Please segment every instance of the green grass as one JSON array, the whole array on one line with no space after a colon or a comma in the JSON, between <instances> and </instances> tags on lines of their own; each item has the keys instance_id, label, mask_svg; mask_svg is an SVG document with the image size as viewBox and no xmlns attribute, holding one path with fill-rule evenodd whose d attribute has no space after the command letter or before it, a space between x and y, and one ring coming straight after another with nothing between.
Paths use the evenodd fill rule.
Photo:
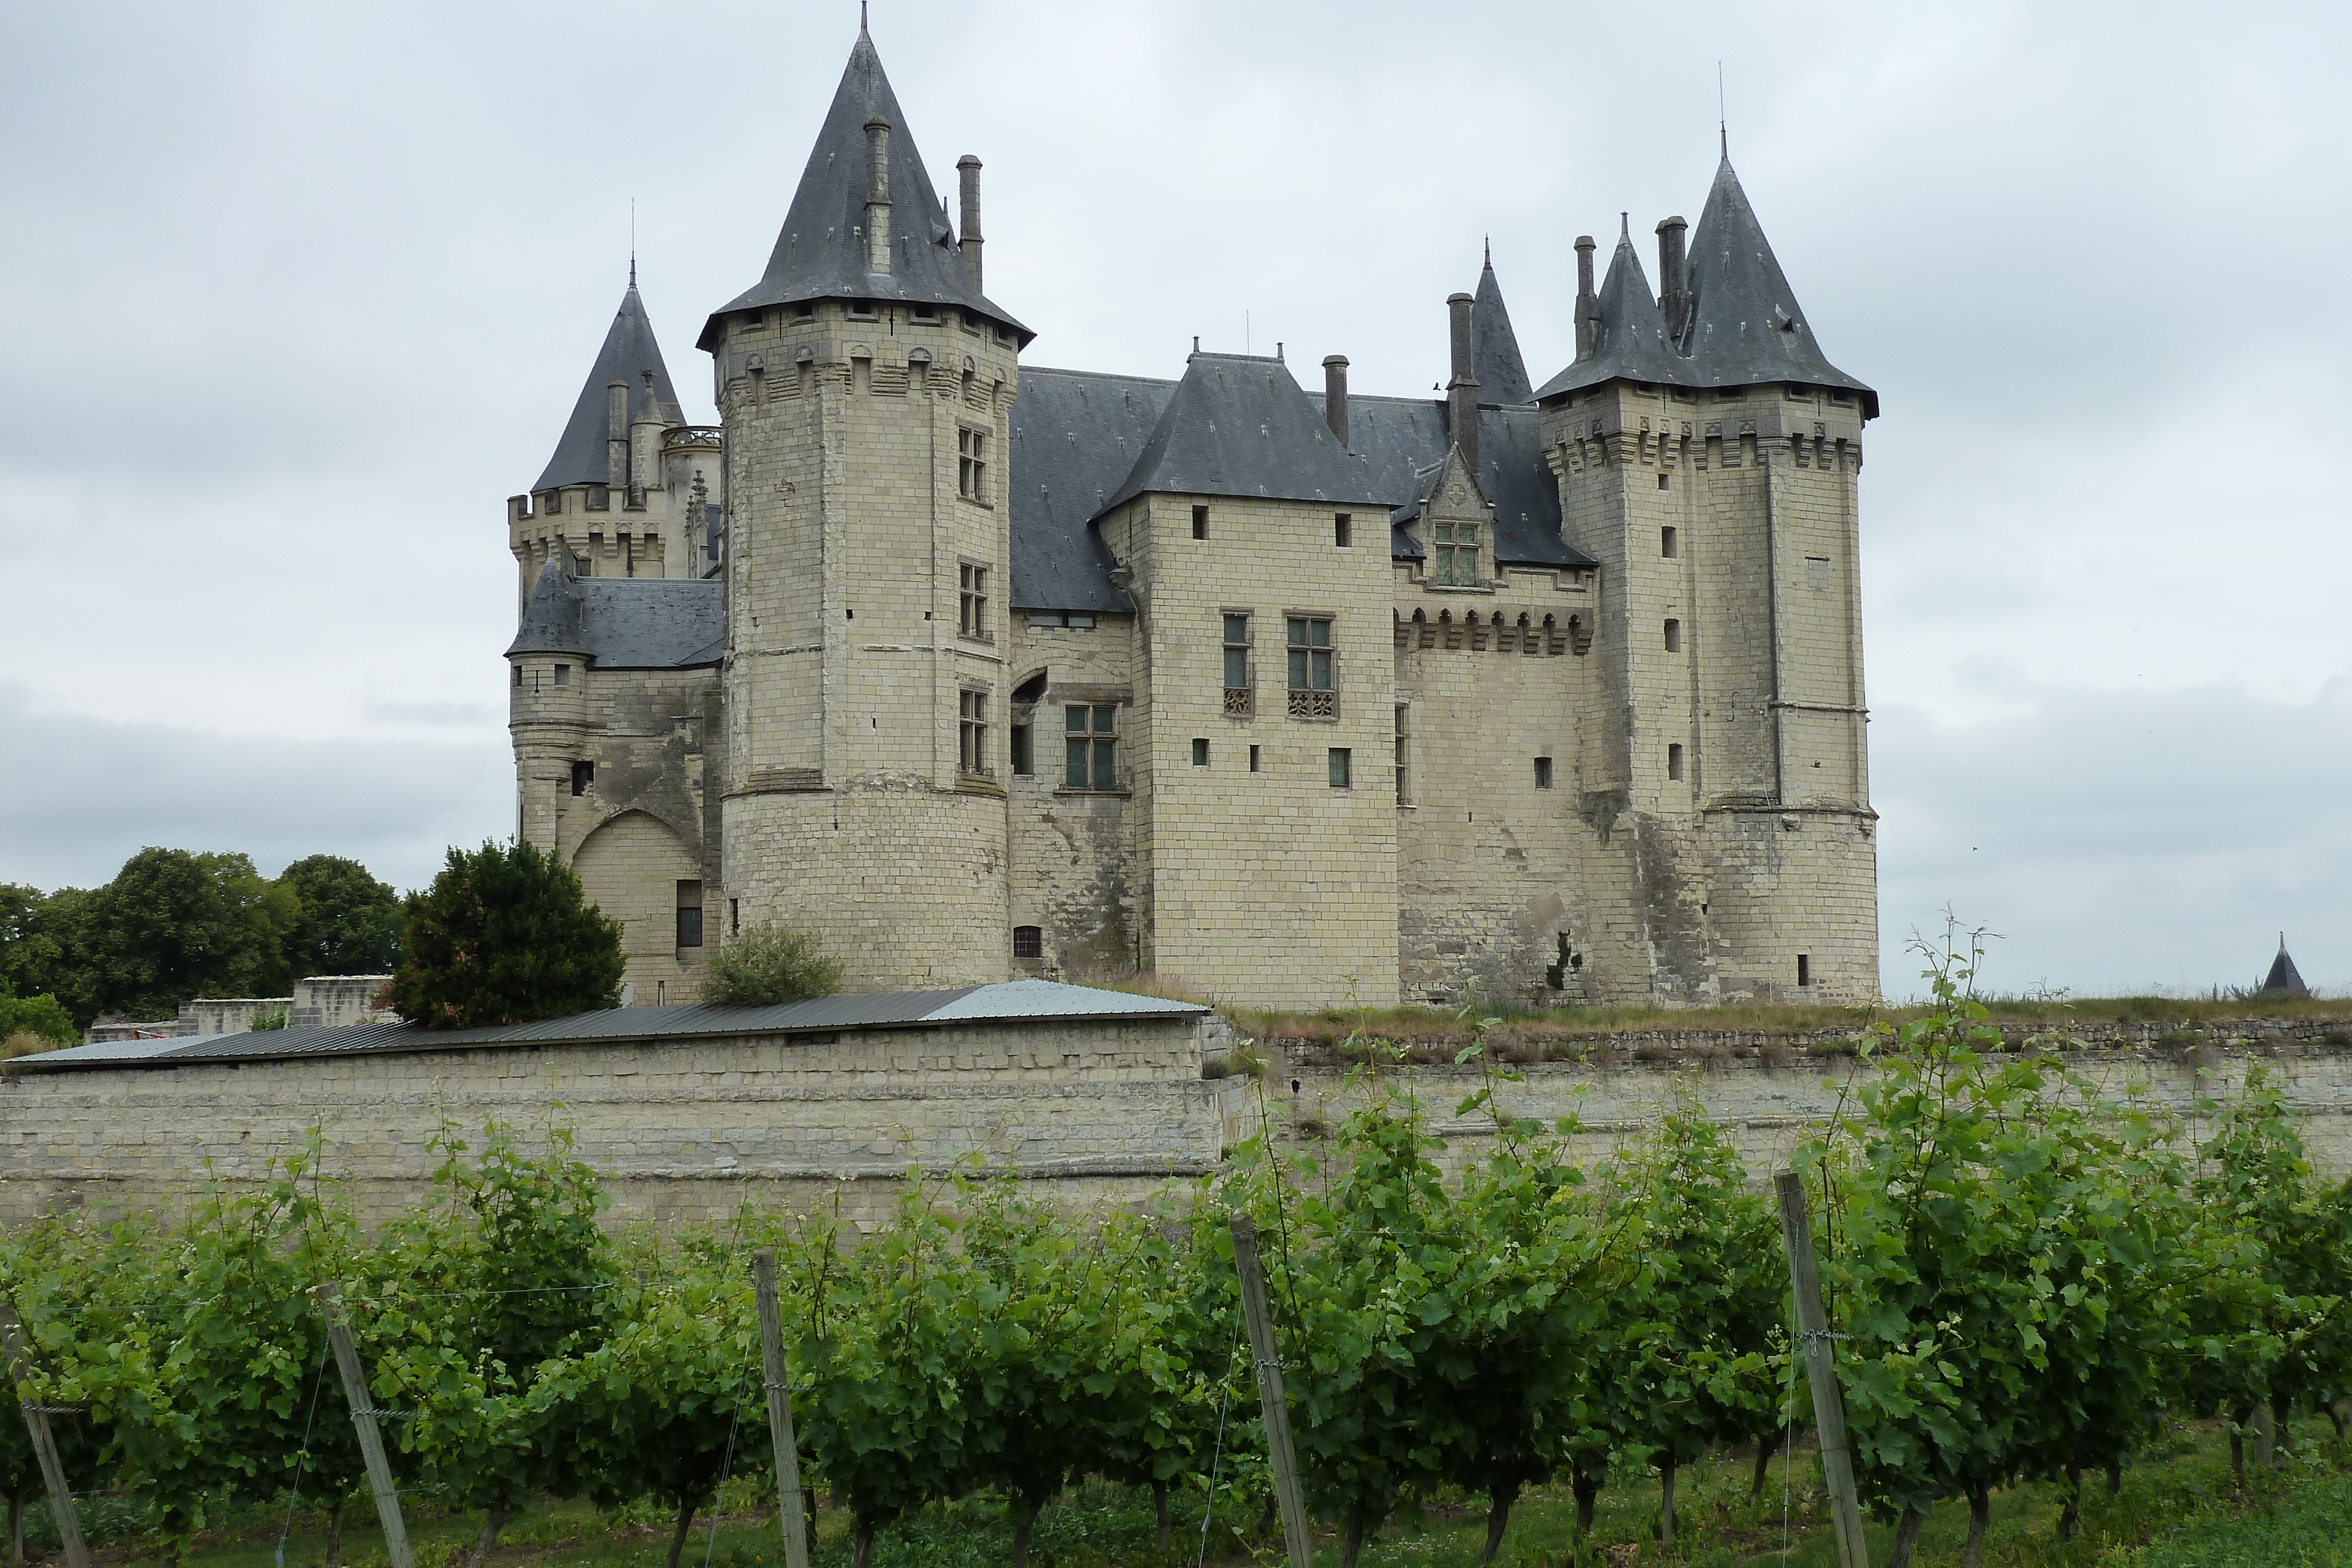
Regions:
<instances>
[{"instance_id":1,"label":"green grass","mask_svg":"<svg viewBox=\"0 0 2352 1568\"><path fill-rule=\"evenodd\" d=\"M1988 1568L2295 1568L2352 1564L2352 1447L2335 1441L2325 1420L2297 1423L2301 1462L2282 1471L2252 1471L2242 1491L2231 1478L2226 1442L2210 1424L2184 1425L2125 1473L2122 1493L2110 1499L2099 1475L2087 1476L2078 1538L2058 1543L2059 1488L2034 1482L1995 1494ZM1784 1533L1780 1461L1763 1500L1748 1500L1751 1460L1733 1456L1691 1467L1679 1483L1679 1539L1670 1553L1656 1543L1657 1490L1654 1474L1622 1479L1603 1490L1584 1562L1618 1568L1670 1563L1709 1568L1835 1568L1835 1547L1812 1492L1813 1464L1800 1453ZM1047 1510L1039 1520L1031 1560L1040 1568L1175 1568L1194 1563L1202 1545L1200 1495L1173 1499L1174 1545L1159 1549L1149 1492L1089 1481ZM672 1521L663 1509L641 1505L612 1511L572 1501L532 1508L510 1523L491 1560L501 1568L657 1568L666 1561ZM995 1568L1010 1560L1002 1503L982 1497L929 1508L877 1536L875 1568ZM1485 1534L1482 1500L1444 1500L1393 1520L1362 1554L1363 1568L1473 1568ZM681 1563L690 1568L765 1568L783 1562L779 1533L757 1477L731 1483L714 1538L708 1517L697 1521ZM1557 1568L1571 1560L1574 1505L1562 1486L1530 1492L1515 1511L1500 1561L1507 1568ZM253 1504L187 1559L188 1568L272 1568L285 1504ZM1261 1529L1260 1505L1221 1502L1208 1535L1209 1561L1232 1565L1278 1559L1279 1534ZM479 1519L441 1514L411 1498L409 1524L420 1568L446 1568L466 1561ZM1914 1563L1930 1568L1956 1563L1968 1528L1966 1506L1954 1500L1931 1514ZM347 1505L342 1556L346 1568L383 1568L386 1559L372 1506L362 1493ZM118 1505L101 1532L101 1563L158 1563L164 1559ZM304 1506L286 1546L286 1568L319 1568L325 1562L324 1510ZM847 1568L847 1516L824 1510L815 1568ZM1892 1527L1870 1525L1872 1562L1885 1563ZM37 1503L29 1530L37 1552L55 1542ZM1318 1568L1337 1568L1337 1535L1318 1533Z\"/></svg>"}]
</instances>

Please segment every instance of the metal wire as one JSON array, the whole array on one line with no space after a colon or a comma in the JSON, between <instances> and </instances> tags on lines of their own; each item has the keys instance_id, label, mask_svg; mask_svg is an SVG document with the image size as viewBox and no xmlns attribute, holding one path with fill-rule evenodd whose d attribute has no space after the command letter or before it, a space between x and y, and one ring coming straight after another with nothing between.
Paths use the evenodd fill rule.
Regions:
<instances>
[{"instance_id":1,"label":"metal wire","mask_svg":"<svg viewBox=\"0 0 2352 1568\"><path fill-rule=\"evenodd\" d=\"M299 1490L307 1460L308 1442L314 1422L330 1348L322 1342L319 1366L314 1377L313 1393L298 1456L298 1464L290 1492L288 1511L274 1552L275 1568L285 1568L285 1547L299 1502Z\"/></svg>"},{"instance_id":2,"label":"metal wire","mask_svg":"<svg viewBox=\"0 0 2352 1568\"><path fill-rule=\"evenodd\" d=\"M710 1530L706 1550L705 1568L709 1568L722 1511L723 1488L731 1471L731 1458L741 1412L740 1402L735 1407L719 1479L712 1491L712 1513Z\"/></svg>"},{"instance_id":3,"label":"metal wire","mask_svg":"<svg viewBox=\"0 0 2352 1568\"><path fill-rule=\"evenodd\" d=\"M1222 1385L1218 1423L1213 1458L1212 1474L1205 1501L1201 1534L1201 1547L1195 1568L1202 1568L1205 1562L1222 1454L1222 1440L1231 1393L1231 1375L1238 1357L1238 1343L1241 1333L1241 1318L1237 1313L1232 1344L1229 1348L1228 1370Z\"/></svg>"}]
</instances>

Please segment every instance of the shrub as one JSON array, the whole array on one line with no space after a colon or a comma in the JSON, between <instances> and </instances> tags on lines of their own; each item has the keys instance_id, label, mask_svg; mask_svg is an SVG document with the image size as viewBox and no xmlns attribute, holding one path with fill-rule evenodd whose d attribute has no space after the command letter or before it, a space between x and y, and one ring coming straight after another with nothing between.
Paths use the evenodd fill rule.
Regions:
<instances>
[{"instance_id":1,"label":"shrub","mask_svg":"<svg viewBox=\"0 0 2352 1568\"><path fill-rule=\"evenodd\" d=\"M252 1017L248 1027L251 1032L264 1032L282 1030L289 1027L289 1016L285 1009L267 1009L257 1010Z\"/></svg>"},{"instance_id":2,"label":"shrub","mask_svg":"<svg viewBox=\"0 0 2352 1568\"><path fill-rule=\"evenodd\" d=\"M621 926L589 903L573 871L526 841L506 848L491 842L470 853L453 848L431 887L407 899L402 964L387 989L392 1005L403 1017L437 1030L512 1024L617 1006L624 964Z\"/></svg>"},{"instance_id":3,"label":"shrub","mask_svg":"<svg viewBox=\"0 0 2352 1568\"><path fill-rule=\"evenodd\" d=\"M839 965L824 953L813 934L790 928L772 917L754 924L726 943L710 960L703 999L718 1005L769 1006L834 994L839 988Z\"/></svg>"},{"instance_id":4,"label":"shrub","mask_svg":"<svg viewBox=\"0 0 2352 1568\"><path fill-rule=\"evenodd\" d=\"M37 1037L42 1043L27 1047L24 1051L9 1050L7 1055L24 1054L30 1051L79 1044L81 1037L55 995L18 996L11 983L0 979L0 1040L8 1040L13 1045L17 1037Z\"/></svg>"}]
</instances>

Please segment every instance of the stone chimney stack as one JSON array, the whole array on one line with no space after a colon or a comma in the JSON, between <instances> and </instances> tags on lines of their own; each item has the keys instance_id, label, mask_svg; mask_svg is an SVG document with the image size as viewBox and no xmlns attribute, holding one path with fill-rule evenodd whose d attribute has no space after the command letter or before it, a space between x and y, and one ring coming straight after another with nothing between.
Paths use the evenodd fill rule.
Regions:
<instances>
[{"instance_id":1,"label":"stone chimney stack","mask_svg":"<svg viewBox=\"0 0 2352 1568\"><path fill-rule=\"evenodd\" d=\"M1333 354L1324 358L1326 413L1328 423L1343 448L1350 448L1348 371L1349 361L1344 355Z\"/></svg>"},{"instance_id":2,"label":"stone chimney stack","mask_svg":"<svg viewBox=\"0 0 2352 1568\"><path fill-rule=\"evenodd\" d=\"M628 382L621 378L608 382L608 425L607 437L608 465L607 484L614 488L625 487L629 482L630 426L628 413Z\"/></svg>"},{"instance_id":3,"label":"stone chimney stack","mask_svg":"<svg viewBox=\"0 0 2352 1568\"><path fill-rule=\"evenodd\" d=\"M1578 288L1574 312L1575 330L1575 359L1580 361L1592 358L1598 350L1600 315L1594 281L1595 240L1587 234L1576 238Z\"/></svg>"},{"instance_id":4,"label":"stone chimney stack","mask_svg":"<svg viewBox=\"0 0 2352 1568\"><path fill-rule=\"evenodd\" d=\"M1475 474L1478 461L1477 408L1478 385L1473 366L1472 329L1473 295L1458 292L1449 297L1452 374L1448 385L1450 437L1462 452L1465 462Z\"/></svg>"},{"instance_id":5,"label":"stone chimney stack","mask_svg":"<svg viewBox=\"0 0 2352 1568\"><path fill-rule=\"evenodd\" d=\"M982 237L981 222L980 174L982 162L974 155L965 154L957 161L961 182L961 250L964 265L975 292L982 292Z\"/></svg>"},{"instance_id":6,"label":"stone chimney stack","mask_svg":"<svg viewBox=\"0 0 2352 1568\"><path fill-rule=\"evenodd\" d=\"M1677 214L1663 220L1656 227L1659 246L1661 288L1661 307L1670 340L1679 344L1691 313L1692 297L1688 284L1688 267L1685 250L1685 220Z\"/></svg>"},{"instance_id":7,"label":"stone chimney stack","mask_svg":"<svg viewBox=\"0 0 2352 1568\"><path fill-rule=\"evenodd\" d=\"M890 207L888 162L888 138L891 128L887 120L877 114L864 123L867 141L868 188L866 204L867 268L870 273L887 274L890 270Z\"/></svg>"}]
</instances>

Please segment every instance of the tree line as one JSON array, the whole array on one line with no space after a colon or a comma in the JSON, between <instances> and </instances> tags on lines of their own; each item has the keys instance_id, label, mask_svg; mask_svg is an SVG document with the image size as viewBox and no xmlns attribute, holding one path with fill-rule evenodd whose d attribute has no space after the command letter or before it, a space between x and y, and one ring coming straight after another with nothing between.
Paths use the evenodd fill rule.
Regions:
<instances>
[{"instance_id":1,"label":"tree line","mask_svg":"<svg viewBox=\"0 0 2352 1568\"><path fill-rule=\"evenodd\" d=\"M180 1220L48 1218L0 1243L0 1278L33 1342L28 1398L58 1406L75 1486L135 1489L162 1534L184 1545L231 1496L346 1496L362 1473L312 1288L335 1281L394 1437L400 1487L483 1516L477 1561L530 1498L660 1499L676 1512L671 1557L722 1479L771 1466L751 1253L775 1249L803 1471L850 1513L860 1568L881 1531L934 1499L1001 1498L1022 1563L1034 1519L1079 1477L1112 1479L1205 1505L1223 1528L1249 1530L1272 1506L1227 1219L1244 1211L1257 1223L1306 1494L1350 1563L1394 1511L1444 1494L1484 1499L1492 1562L1526 1488L1564 1479L1586 1521L1605 1486L1656 1487L1661 1534L1673 1534L1676 1472L1714 1448L1753 1447L1759 1480L1807 1411L1791 1375L1788 1276L1779 1225L1725 1133L1690 1096L1601 1157L1578 1158L1572 1121L1542 1125L1511 1115L1512 1075L1471 1048L1481 1085L1451 1112L1485 1123L1458 1176L1444 1175L1420 1076L1365 1066L1352 1110L1321 1137L1248 1141L1217 1175L1107 1213L1063 1214L1000 1168L909 1174L887 1223L860 1228L832 1200L796 1213L748 1206L729 1223L690 1229L607 1227L598 1181L562 1131L441 1134L434 1198L365 1235L312 1149L251 1192L213 1195ZM2033 1051L2006 1051L1948 966L1930 1014L1875 1040L1834 1119L1800 1149L1864 1501L1897 1526L1896 1568L1932 1508L1967 1506L1977 1552L1995 1488L2115 1472L2177 1417L2326 1410L2352 1393L2352 1186L2315 1176L2278 1090L2260 1072L2182 1122ZM0 1482L20 1500L36 1482L24 1434L0 1422Z\"/></svg>"},{"instance_id":2,"label":"tree line","mask_svg":"<svg viewBox=\"0 0 2352 1568\"><path fill-rule=\"evenodd\" d=\"M402 897L355 861L322 853L296 861L276 878L260 876L248 855L150 847L131 856L113 879L100 887L45 891L26 884L0 883L0 991L21 999L47 995L77 1030L103 1014L142 1019L171 1017L181 1003L195 998L287 995L294 980L314 975L386 973L397 959L403 925Z\"/></svg>"}]
</instances>

